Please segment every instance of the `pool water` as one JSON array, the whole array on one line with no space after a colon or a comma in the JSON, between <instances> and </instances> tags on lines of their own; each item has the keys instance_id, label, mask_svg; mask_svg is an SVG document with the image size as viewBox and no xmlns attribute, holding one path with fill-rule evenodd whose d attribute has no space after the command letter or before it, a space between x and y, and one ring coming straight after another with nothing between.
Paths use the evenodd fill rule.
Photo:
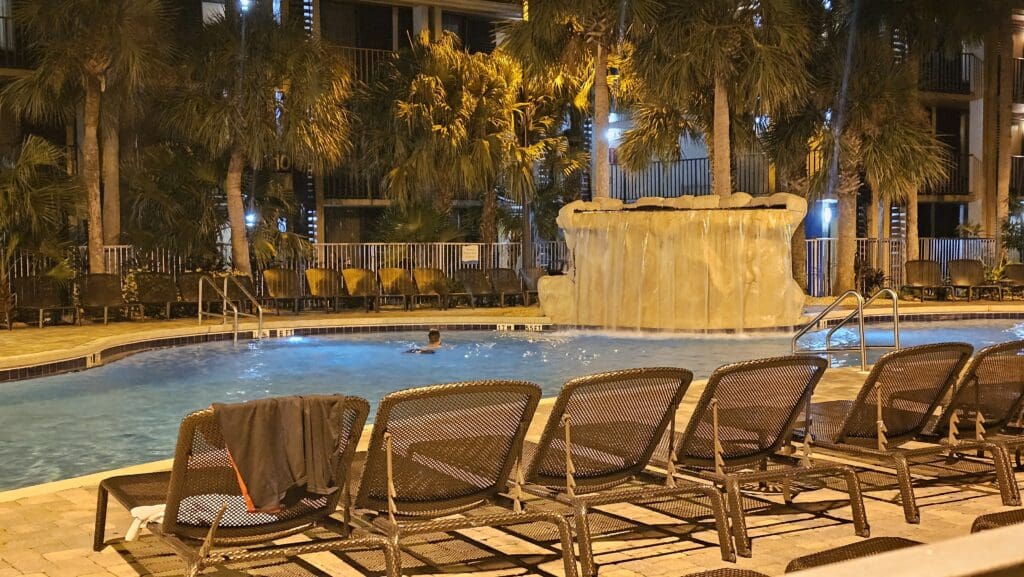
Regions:
<instances>
[{"instance_id":1,"label":"pool water","mask_svg":"<svg viewBox=\"0 0 1024 577\"><path fill-rule=\"evenodd\" d=\"M228 342L179 347L146 352L86 371L0 385L0 491L172 457L180 417L216 402L236 402L263 397L304 393L340 393L361 396L375 404L384 394L407 387L465 380L512 378L533 381L542 386L545 396L555 396L564 380L585 374L642 366L680 366L692 370L698 378L706 377L721 364L789 353L790 334L770 334L696 337L616 335L572 332L539 333L446 332L443 349L432 355L403 354L407 349L425 343L425 334L395 333L275 339L234 345ZM945 341L965 341L979 347L1024 337L1024 324L1010 321L903 323L901 333L902 346ZM882 328L869 330L869 343L882 343L889 337ZM807 335L807 344L822 346L823 334ZM856 336L846 331L837 334L839 343L849 343ZM853 356L835 359L836 366L855 362Z\"/></svg>"}]
</instances>

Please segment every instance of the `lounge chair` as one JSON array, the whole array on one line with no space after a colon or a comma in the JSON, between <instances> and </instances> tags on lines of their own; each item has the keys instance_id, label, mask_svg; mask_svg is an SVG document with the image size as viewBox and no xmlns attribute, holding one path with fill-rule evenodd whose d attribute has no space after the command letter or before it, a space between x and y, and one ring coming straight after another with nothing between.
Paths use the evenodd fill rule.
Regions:
<instances>
[{"instance_id":1,"label":"lounge chair","mask_svg":"<svg viewBox=\"0 0 1024 577\"><path fill-rule=\"evenodd\" d=\"M924 300L928 292L931 292L934 298L938 299L939 291L945 289L942 279L941 265L936 261L930 260L913 260L905 262L906 282L902 288L910 293L917 291L920 295L921 300Z\"/></svg>"},{"instance_id":2,"label":"lounge chair","mask_svg":"<svg viewBox=\"0 0 1024 577\"><path fill-rule=\"evenodd\" d=\"M683 577L770 577L766 574L751 570L735 568L721 568L723 569L718 569L689 574Z\"/></svg>"},{"instance_id":3,"label":"lounge chair","mask_svg":"<svg viewBox=\"0 0 1024 577\"><path fill-rule=\"evenodd\" d=\"M389 299L400 299L403 307L408 311L411 307L414 295L418 292L412 276L408 270L403 268L382 268L378 270L378 275L380 283L380 300Z\"/></svg>"},{"instance_id":4,"label":"lounge chair","mask_svg":"<svg viewBox=\"0 0 1024 577\"><path fill-rule=\"evenodd\" d=\"M984 263L980 260L972 259L956 259L948 262L947 267L950 279L950 286L955 296L957 289L965 290L969 301L971 301L976 291L980 298L986 291L996 293L1000 301L1003 297L1002 286L998 282L993 283L986 280Z\"/></svg>"},{"instance_id":5,"label":"lounge chair","mask_svg":"<svg viewBox=\"0 0 1024 577\"><path fill-rule=\"evenodd\" d=\"M1015 291L1019 291L1024 296L1024 264L1020 263L1011 263L1004 266L1004 273L1003 288L1004 292L1010 295Z\"/></svg>"},{"instance_id":6,"label":"lounge chair","mask_svg":"<svg viewBox=\"0 0 1024 577\"><path fill-rule=\"evenodd\" d=\"M323 301L325 313L333 305L333 310L338 311L338 304L341 299L348 296L341 273L333 269L321 268L308 268L305 272L308 290L313 299Z\"/></svg>"},{"instance_id":7,"label":"lounge chair","mask_svg":"<svg viewBox=\"0 0 1024 577\"><path fill-rule=\"evenodd\" d=\"M180 297L180 302L187 304L194 304L198 305L199 301L199 283L206 273L196 272L188 272L180 274L177 281L178 290Z\"/></svg>"},{"instance_id":8,"label":"lounge chair","mask_svg":"<svg viewBox=\"0 0 1024 577\"><path fill-rule=\"evenodd\" d=\"M514 270L505 268L495 268L488 271L488 275L495 294L497 294L500 306L506 306L506 296L514 301L517 298L525 305L526 298L522 282Z\"/></svg>"},{"instance_id":9,"label":"lounge chair","mask_svg":"<svg viewBox=\"0 0 1024 577\"><path fill-rule=\"evenodd\" d=\"M225 283L227 288L226 293L228 300L236 304L240 311L246 311L252 313L256 305L260 303L252 277L248 275L238 274L232 274L224 278L214 278L214 282L223 293Z\"/></svg>"},{"instance_id":10,"label":"lounge chair","mask_svg":"<svg viewBox=\"0 0 1024 577\"><path fill-rule=\"evenodd\" d=\"M523 269L522 274L523 284L525 289L524 293L525 303L529 307L532 297L534 301L539 301L539 295L538 286L540 278L548 274L544 269L536 267Z\"/></svg>"},{"instance_id":11,"label":"lounge chair","mask_svg":"<svg viewBox=\"0 0 1024 577\"><path fill-rule=\"evenodd\" d=\"M133 275L136 287L136 304L140 305L144 311L146 306L158 307L164 310L165 319L171 318L172 308L178 301L178 291L171 274L150 272L140 272Z\"/></svg>"},{"instance_id":12,"label":"lounge chair","mask_svg":"<svg viewBox=\"0 0 1024 577\"><path fill-rule=\"evenodd\" d=\"M452 291L449 279L441 269L433 268L416 268L413 272L414 278L417 288L417 293L414 297L414 301L420 301L426 299L438 299L440 309L446 309L457 304L459 300L465 300L469 306L473 307L473 297L467 292Z\"/></svg>"},{"instance_id":13,"label":"lounge chair","mask_svg":"<svg viewBox=\"0 0 1024 577\"><path fill-rule=\"evenodd\" d=\"M37 317L38 327L43 328L45 321L46 313L72 311L73 316L77 315L77 307L66 305L62 295L62 289L55 279L45 276L18 277L11 281L12 292L15 296L14 312L22 311L31 312Z\"/></svg>"},{"instance_id":14,"label":"lounge chair","mask_svg":"<svg viewBox=\"0 0 1024 577\"><path fill-rule=\"evenodd\" d=\"M349 296L355 298L362 299L366 312L368 312L372 309L379 311L379 290L375 273L369 269L359 268L344 268L342 273Z\"/></svg>"},{"instance_id":15,"label":"lounge chair","mask_svg":"<svg viewBox=\"0 0 1024 577\"><path fill-rule=\"evenodd\" d=\"M898 537L874 537L843 546L793 559L787 566L784 572L789 573L871 556L915 546L923 544L921 542Z\"/></svg>"},{"instance_id":16,"label":"lounge chair","mask_svg":"<svg viewBox=\"0 0 1024 577\"><path fill-rule=\"evenodd\" d=\"M350 515L346 497L352 460L369 408L365 400L349 397L338 412L340 434L335 479L337 490L328 496L304 499L278 514L248 512L235 470L227 453L220 427L212 408L186 415L181 424L171 471L110 477L99 483L93 549L99 551L103 549L108 499L110 495L127 509L165 504L163 522L145 525L157 538L165 542L185 563L185 575L194 576L206 568L235 561L253 561L320 551L376 548L385 550L389 576L398 576L394 561L397 556L386 541L376 536L349 537L349 527L329 517L341 506L344 519ZM279 539L307 531L319 525L340 534L333 538L274 544Z\"/></svg>"},{"instance_id":17,"label":"lounge chair","mask_svg":"<svg viewBox=\"0 0 1024 577\"><path fill-rule=\"evenodd\" d=\"M122 313L129 306L123 297L120 276L113 274L88 274L78 278L80 306L84 309L103 309L103 323L108 324L110 308Z\"/></svg>"},{"instance_id":18,"label":"lounge chair","mask_svg":"<svg viewBox=\"0 0 1024 577\"><path fill-rule=\"evenodd\" d=\"M895 469L906 520L910 523L920 523L920 515L914 493L910 468L913 460L922 457L965 454L967 447L933 442L929 446L908 448L902 446L914 440L937 440L934 436L923 433L934 413L960 375L973 350L970 345L962 343L943 343L908 348L888 353L882 357L872 369L855 400L812 403L810 410L810 424L811 440L815 449L840 454L845 457L870 463L882 463ZM1001 488L1007 486L1005 464L999 462L1003 458L989 445L980 445L971 448L988 450L998 462L994 467Z\"/></svg>"},{"instance_id":19,"label":"lounge chair","mask_svg":"<svg viewBox=\"0 0 1024 577\"><path fill-rule=\"evenodd\" d=\"M264 270L263 277L266 293L263 300L273 304L276 314L280 315L280 305L282 301L292 303L294 312L298 315L303 294L301 287L300 275L297 271L278 267Z\"/></svg>"},{"instance_id":20,"label":"lounge chair","mask_svg":"<svg viewBox=\"0 0 1024 577\"><path fill-rule=\"evenodd\" d=\"M526 492L569 505L567 516L573 517L583 576L597 575L591 543L589 510L593 507L618 503L635 503L696 498L709 503L718 529L722 558L728 561L736 560L721 492L711 486L678 481L673 477L645 472L653 454L676 415L677 408L693 377L689 370L670 368L642 368L580 377L566 383L555 403L538 445L527 444Z\"/></svg>"},{"instance_id":21,"label":"lounge chair","mask_svg":"<svg viewBox=\"0 0 1024 577\"><path fill-rule=\"evenodd\" d=\"M1015 509L1015 510L992 513L979 516L972 522L971 533L975 533L987 530L995 529L1024 523L1024 509Z\"/></svg>"},{"instance_id":22,"label":"lounge chair","mask_svg":"<svg viewBox=\"0 0 1024 577\"><path fill-rule=\"evenodd\" d=\"M784 500L791 503L790 483L795 480L837 477L845 481L857 536L868 537L869 533L858 477L852 467L833 463L811 462L805 446L802 459L780 453L789 442L795 424L802 410L809 404L812 392L826 370L827 362L820 358L791 356L742 362L721 367L712 374L684 433L678 437L675 449L669 448L669 454L675 453L675 468L711 482L725 489L738 553L742 556L751 556L750 541L747 533L741 488L749 484L781 483Z\"/></svg>"},{"instance_id":23,"label":"lounge chair","mask_svg":"<svg viewBox=\"0 0 1024 577\"><path fill-rule=\"evenodd\" d=\"M461 269L456 272L456 278L461 284L465 292L469 294L472 305L475 306L482 303L485 299L494 302L496 295L489 279L485 271L480 269Z\"/></svg>"},{"instance_id":24,"label":"lounge chair","mask_svg":"<svg viewBox=\"0 0 1024 577\"><path fill-rule=\"evenodd\" d=\"M440 533L485 526L492 527L547 523L557 528L566 577L575 577L576 571L570 526L561 515L541 510L522 510L517 484L508 491L512 498L504 497L514 464L522 460L523 440L541 395L540 389L534 384L512 381L481 381L425 387L388 394L381 402L376 416L354 510L367 512L352 518L357 525L383 534L396 546L404 546L408 537L420 534Z\"/></svg>"}]
</instances>

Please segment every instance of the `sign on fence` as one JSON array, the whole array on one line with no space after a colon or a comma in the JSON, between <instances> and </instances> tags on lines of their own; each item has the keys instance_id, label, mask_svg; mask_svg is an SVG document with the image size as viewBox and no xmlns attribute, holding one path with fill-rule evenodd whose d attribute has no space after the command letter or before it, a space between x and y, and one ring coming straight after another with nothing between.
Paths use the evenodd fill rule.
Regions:
<instances>
[{"instance_id":1,"label":"sign on fence","mask_svg":"<svg viewBox=\"0 0 1024 577\"><path fill-rule=\"evenodd\" d=\"M480 259L480 247L477 245L464 245L461 249L461 260L463 263L478 262Z\"/></svg>"}]
</instances>

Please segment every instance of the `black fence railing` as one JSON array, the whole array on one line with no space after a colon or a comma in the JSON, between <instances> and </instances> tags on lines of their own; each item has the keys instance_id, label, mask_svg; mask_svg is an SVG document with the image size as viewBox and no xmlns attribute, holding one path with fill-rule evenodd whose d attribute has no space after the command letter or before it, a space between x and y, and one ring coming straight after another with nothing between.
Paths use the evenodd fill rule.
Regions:
<instances>
[{"instance_id":1,"label":"black fence railing","mask_svg":"<svg viewBox=\"0 0 1024 577\"><path fill-rule=\"evenodd\" d=\"M975 75L980 71L978 60L973 54L963 53L952 55L941 52L933 52L923 56L921 61L920 78L920 88L925 91L953 94L971 95L973 91Z\"/></svg>"},{"instance_id":2,"label":"black fence railing","mask_svg":"<svg viewBox=\"0 0 1024 577\"><path fill-rule=\"evenodd\" d=\"M668 198L692 195L698 196L711 194L711 178L709 158L696 158L665 162L653 162L644 170L633 172L627 171L623 166L616 164L611 165L611 175L610 192L612 197L628 202L634 201L642 197L658 196Z\"/></svg>"},{"instance_id":3,"label":"black fence railing","mask_svg":"<svg viewBox=\"0 0 1024 577\"><path fill-rule=\"evenodd\" d=\"M947 177L941 182L935 185L927 187L921 192L926 195L969 195L969 177L971 156L964 155L953 159L951 163L947 166Z\"/></svg>"},{"instance_id":4,"label":"black fence railing","mask_svg":"<svg viewBox=\"0 0 1024 577\"><path fill-rule=\"evenodd\" d=\"M1019 198L1024 196L1024 156L1017 155L1011 157L1011 172L1010 187L1011 193Z\"/></svg>"},{"instance_id":5,"label":"black fence railing","mask_svg":"<svg viewBox=\"0 0 1024 577\"><path fill-rule=\"evenodd\" d=\"M1013 103L1024 103L1024 58L1014 58L1014 74L1013 97Z\"/></svg>"},{"instance_id":6,"label":"black fence railing","mask_svg":"<svg viewBox=\"0 0 1024 577\"><path fill-rule=\"evenodd\" d=\"M396 57L396 53L388 50L373 49L352 47L341 47L342 54L353 64L353 79L358 80L365 84L369 84L373 79L378 68L388 61Z\"/></svg>"},{"instance_id":7,"label":"black fence railing","mask_svg":"<svg viewBox=\"0 0 1024 577\"><path fill-rule=\"evenodd\" d=\"M18 33L15 23L12 17L8 16L0 16L0 67L5 68L29 68L31 63L21 37Z\"/></svg>"}]
</instances>

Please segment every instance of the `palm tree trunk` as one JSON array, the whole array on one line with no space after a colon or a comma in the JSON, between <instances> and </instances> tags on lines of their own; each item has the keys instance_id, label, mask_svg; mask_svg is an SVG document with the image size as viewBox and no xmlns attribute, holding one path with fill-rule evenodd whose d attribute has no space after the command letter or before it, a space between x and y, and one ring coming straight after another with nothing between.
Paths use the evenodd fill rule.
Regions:
<instances>
[{"instance_id":1,"label":"palm tree trunk","mask_svg":"<svg viewBox=\"0 0 1024 577\"><path fill-rule=\"evenodd\" d=\"M245 211L242 196L242 177L245 164L243 152L236 147L231 152L227 174L225 180L225 191L227 202L229 225L230 223L233 269L248 276L252 274L245 218Z\"/></svg>"},{"instance_id":2,"label":"palm tree trunk","mask_svg":"<svg viewBox=\"0 0 1024 577\"><path fill-rule=\"evenodd\" d=\"M90 273L101 273L105 271L103 248L103 229L100 187L100 158L98 140L98 131L101 93L99 81L93 78L88 78L85 83L82 153L82 161L81 174L86 194L88 218L88 263Z\"/></svg>"},{"instance_id":3,"label":"palm tree trunk","mask_svg":"<svg viewBox=\"0 0 1024 577\"><path fill-rule=\"evenodd\" d=\"M802 290L806 293L808 288L807 261L806 220L803 220L794 232L791 249L792 269L794 278Z\"/></svg>"},{"instance_id":4,"label":"palm tree trunk","mask_svg":"<svg viewBox=\"0 0 1024 577\"><path fill-rule=\"evenodd\" d=\"M906 202L906 260L917 260L920 254L919 229L919 212L918 191L915 189L908 194Z\"/></svg>"},{"instance_id":5,"label":"palm tree trunk","mask_svg":"<svg viewBox=\"0 0 1024 577\"><path fill-rule=\"evenodd\" d=\"M119 132L120 127L118 111L112 106L104 106L102 112L104 119L102 130L103 206L103 230L104 244L109 245L119 244L120 238L120 187L119 164L120 147Z\"/></svg>"},{"instance_id":6,"label":"palm tree trunk","mask_svg":"<svg viewBox=\"0 0 1024 577\"><path fill-rule=\"evenodd\" d=\"M480 241L486 243L493 243L497 242L497 196L495 190L489 190L484 194L480 223Z\"/></svg>"},{"instance_id":7,"label":"palm tree trunk","mask_svg":"<svg viewBox=\"0 0 1024 577\"><path fill-rule=\"evenodd\" d=\"M594 96L594 123L593 127L594 155L592 160L593 172L591 186L593 198L606 198L610 196L610 172L609 143L607 137L609 121L610 106L609 91L607 81L608 55L605 47L598 43L595 45Z\"/></svg>"},{"instance_id":8,"label":"palm tree trunk","mask_svg":"<svg viewBox=\"0 0 1024 577\"><path fill-rule=\"evenodd\" d=\"M851 191L838 191L838 214L837 267L837 273L833 285L833 295L839 295L846 291L855 288L856 231L857 212L856 208L857 192L855 188Z\"/></svg>"},{"instance_id":9,"label":"palm tree trunk","mask_svg":"<svg viewBox=\"0 0 1024 577\"><path fill-rule=\"evenodd\" d=\"M721 77L716 75L714 87L712 146L713 147L712 166L713 175L712 184L714 194L724 197L732 194L731 172L729 103L727 90L724 82Z\"/></svg>"},{"instance_id":10,"label":"palm tree trunk","mask_svg":"<svg viewBox=\"0 0 1024 577\"><path fill-rule=\"evenodd\" d=\"M524 200L522 214L522 233L521 244L522 256L521 260L522 268L531 268L535 266L535 254L533 238L532 213L532 208L530 203Z\"/></svg>"}]
</instances>

